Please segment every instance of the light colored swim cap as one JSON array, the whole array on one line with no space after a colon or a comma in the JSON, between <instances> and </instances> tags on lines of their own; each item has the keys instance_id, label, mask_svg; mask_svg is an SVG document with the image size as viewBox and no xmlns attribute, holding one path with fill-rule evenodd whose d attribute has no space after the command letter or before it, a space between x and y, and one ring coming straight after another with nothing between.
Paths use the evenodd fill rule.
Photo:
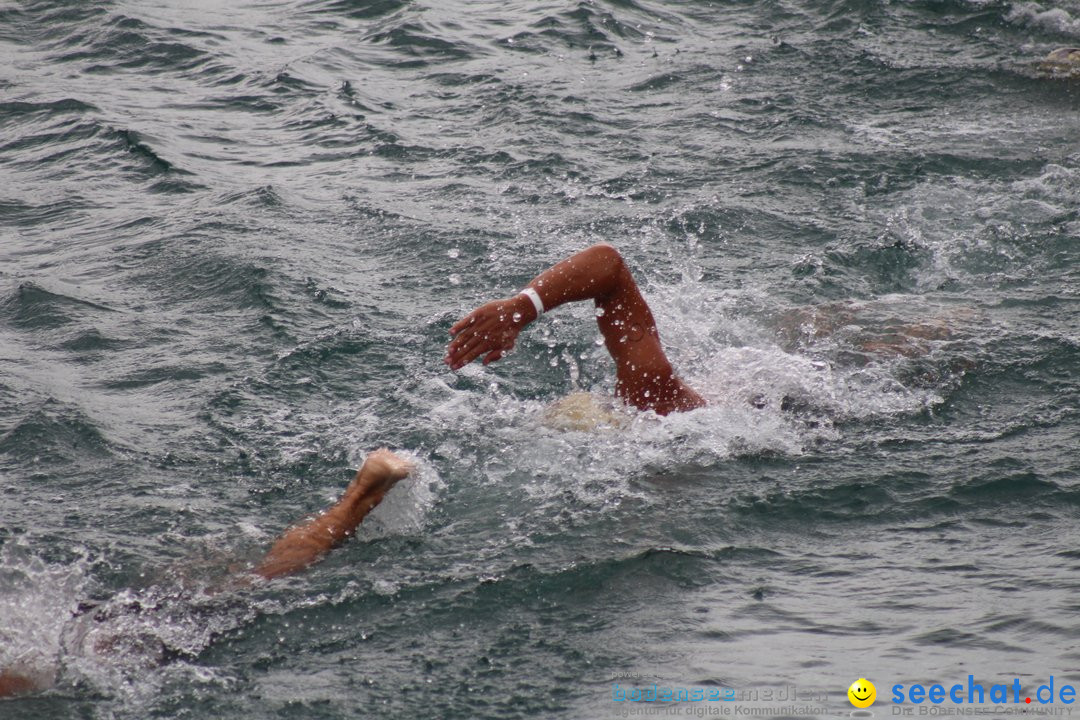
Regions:
<instances>
[{"instance_id":1,"label":"light colored swim cap","mask_svg":"<svg viewBox=\"0 0 1080 720\"><path fill-rule=\"evenodd\" d=\"M588 392L575 392L554 402L544 410L542 423L547 427L559 430L593 431L605 428L622 428L630 423L631 418L627 411L620 408L614 399L600 397Z\"/></svg>"}]
</instances>

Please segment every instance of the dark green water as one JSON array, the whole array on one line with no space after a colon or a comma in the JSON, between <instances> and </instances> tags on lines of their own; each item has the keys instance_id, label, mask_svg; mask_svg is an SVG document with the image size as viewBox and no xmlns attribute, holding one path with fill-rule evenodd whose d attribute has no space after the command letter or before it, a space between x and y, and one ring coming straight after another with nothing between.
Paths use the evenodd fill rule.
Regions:
<instances>
[{"instance_id":1,"label":"dark green water","mask_svg":"<svg viewBox=\"0 0 1080 720\"><path fill-rule=\"evenodd\" d=\"M1031 64L1055 47L1080 44L1080 3L978 1L429 3L306 0L288 3L0 2L0 666L33 667L56 682L44 695L0 702L0 718L613 718L629 708L612 700L612 683L813 691L822 715L848 715L847 686L861 676L878 684L877 716L890 715L889 686L960 682L1080 683L1080 112L1080 82L1039 76ZM712 401L707 409L662 420L642 416L624 433L556 432L539 424L544 407L575 388L610 393L614 373L587 307L562 308L539 321L503 363L451 373L440 363L449 324L481 301L514 291L547 265L598 240L616 244L641 282L678 371ZM209 593L230 562L253 559L290 522L331 502L371 447L404 449L420 464L348 545L302 576L247 591ZM165 659L132 649L101 656L78 639L91 621L71 615L85 602L100 602L114 617L100 621L167 651ZM866 350L911 325L943 328L912 357ZM813 305L845 320L820 337L790 319Z\"/></svg>"}]
</instances>

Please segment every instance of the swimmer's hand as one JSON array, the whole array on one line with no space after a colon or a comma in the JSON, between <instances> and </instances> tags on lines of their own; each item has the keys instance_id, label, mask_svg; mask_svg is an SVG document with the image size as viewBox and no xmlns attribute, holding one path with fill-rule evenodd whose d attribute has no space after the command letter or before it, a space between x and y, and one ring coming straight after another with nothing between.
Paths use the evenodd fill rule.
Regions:
<instances>
[{"instance_id":1,"label":"swimmer's hand","mask_svg":"<svg viewBox=\"0 0 1080 720\"><path fill-rule=\"evenodd\" d=\"M353 486L362 494L379 493L384 494L395 484L409 475L415 468L415 464L384 447L371 452L366 458L364 463L353 482Z\"/></svg>"},{"instance_id":2,"label":"swimmer's hand","mask_svg":"<svg viewBox=\"0 0 1080 720\"><path fill-rule=\"evenodd\" d=\"M520 294L511 298L492 301L472 311L450 328L450 334L453 338L448 346L444 362L453 369L457 370L483 355L483 365L500 359L513 348L518 335L523 328L536 317L536 310L528 298Z\"/></svg>"}]
</instances>

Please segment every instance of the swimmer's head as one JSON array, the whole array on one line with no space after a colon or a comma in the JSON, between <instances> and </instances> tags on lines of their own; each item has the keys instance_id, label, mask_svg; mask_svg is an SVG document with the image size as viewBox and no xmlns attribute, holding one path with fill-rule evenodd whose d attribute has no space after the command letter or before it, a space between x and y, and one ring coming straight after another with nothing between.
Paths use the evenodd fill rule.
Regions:
<instances>
[{"instance_id":1,"label":"swimmer's head","mask_svg":"<svg viewBox=\"0 0 1080 720\"><path fill-rule=\"evenodd\" d=\"M1080 48L1058 48L1049 53L1037 66L1040 70L1058 75L1080 76Z\"/></svg>"},{"instance_id":2,"label":"swimmer's head","mask_svg":"<svg viewBox=\"0 0 1080 720\"><path fill-rule=\"evenodd\" d=\"M609 428L622 428L630 423L630 415L618 406L613 399L605 399L588 392L575 392L554 402L545 409L542 422L547 427L559 430L593 431Z\"/></svg>"}]
</instances>

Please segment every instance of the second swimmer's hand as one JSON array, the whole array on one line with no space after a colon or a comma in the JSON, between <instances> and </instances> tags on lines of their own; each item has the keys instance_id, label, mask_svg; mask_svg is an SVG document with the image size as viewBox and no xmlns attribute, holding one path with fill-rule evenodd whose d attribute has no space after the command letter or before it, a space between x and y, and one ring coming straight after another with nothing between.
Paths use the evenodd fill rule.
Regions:
<instances>
[{"instance_id":1,"label":"second swimmer's hand","mask_svg":"<svg viewBox=\"0 0 1080 720\"><path fill-rule=\"evenodd\" d=\"M531 302L523 296L519 295L512 298L492 301L472 311L449 329L452 338L443 361L453 369L457 370L483 355L483 361L485 365L501 358L513 348L516 339L521 330L536 314Z\"/></svg>"}]
</instances>

